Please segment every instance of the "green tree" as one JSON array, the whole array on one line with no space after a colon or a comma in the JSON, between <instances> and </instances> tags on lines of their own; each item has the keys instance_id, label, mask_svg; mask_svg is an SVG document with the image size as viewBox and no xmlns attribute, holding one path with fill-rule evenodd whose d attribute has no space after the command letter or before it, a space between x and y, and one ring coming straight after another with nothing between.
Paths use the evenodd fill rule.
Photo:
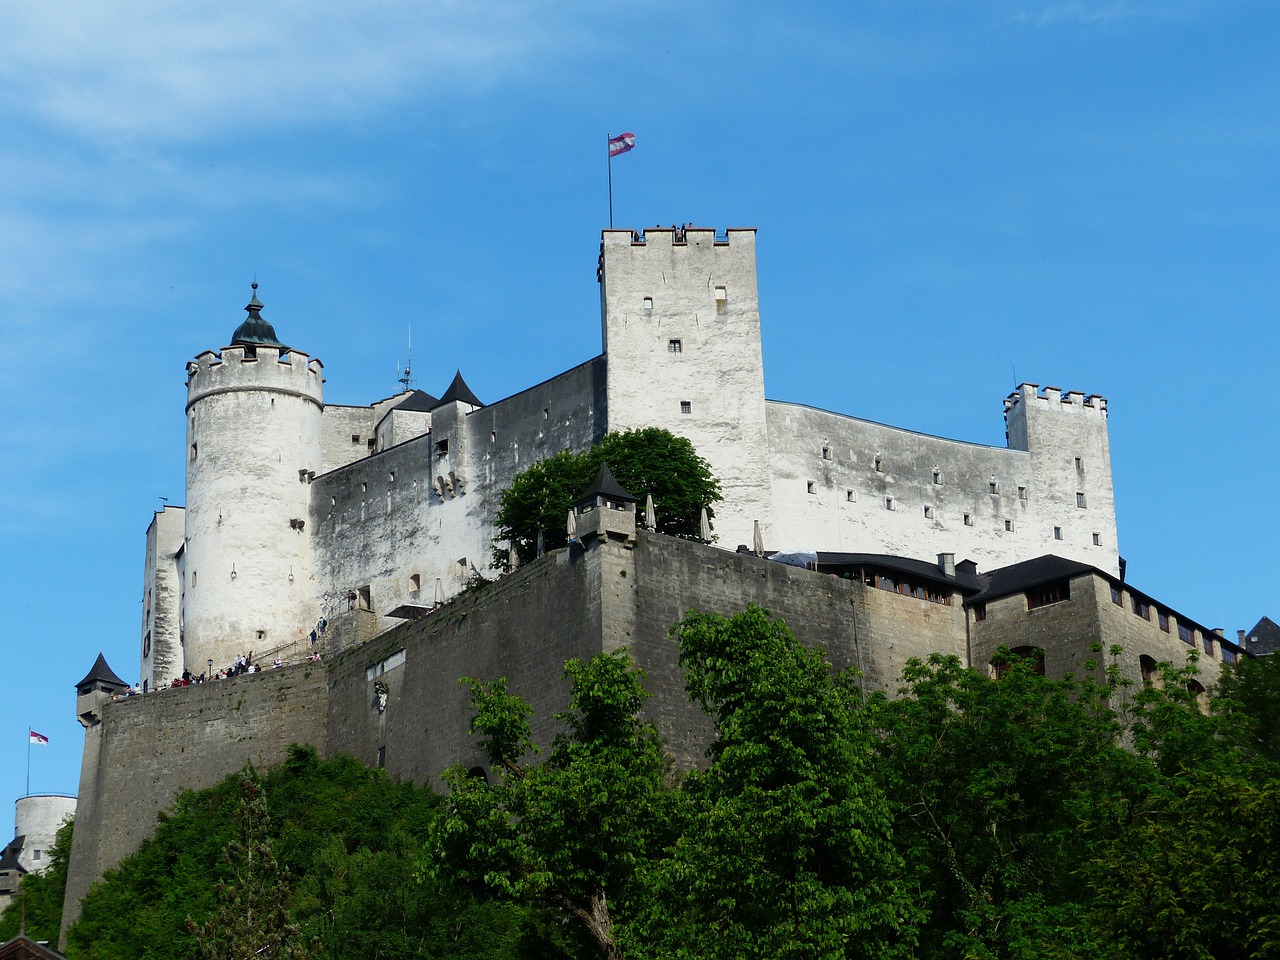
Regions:
<instances>
[{"instance_id":1,"label":"green tree","mask_svg":"<svg viewBox=\"0 0 1280 960\"><path fill-rule=\"evenodd\" d=\"M1280 765L1280 656L1261 657L1243 657L1232 667L1223 669L1216 693L1218 710L1233 716L1238 724L1236 730L1240 736L1240 742L1255 754Z\"/></svg>"},{"instance_id":2,"label":"green tree","mask_svg":"<svg viewBox=\"0 0 1280 960\"><path fill-rule=\"evenodd\" d=\"M662 532L693 539L699 536L701 508L707 507L709 517L714 517L714 504L722 499L718 482L689 440L656 427L606 435L599 445L580 453L565 451L537 462L518 474L501 498L495 525L494 565L502 567L508 563L507 544L513 544L521 563L535 559L539 531L548 550L567 543L566 518L571 506L586 489L602 465L607 464L617 481L643 504L647 495L652 495Z\"/></svg>"},{"instance_id":3,"label":"green tree","mask_svg":"<svg viewBox=\"0 0 1280 960\"><path fill-rule=\"evenodd\" d=\"M25 910L25 927L27 936L34 940L46 940L56 944L60 932L68 865L73 833L73 821L68 820L56 832L54 844L47 850L48 864L44 872L27 874L22 877L20 893L11 902L0 917L0 942L5 942L18 934L22 924Z\"/></svg>"},{"instance_id":4,"label":"green tree","mask_svg":"<svg viewBox=\"0 0 1280 960\"><path fill-rule=\"evenodd\" d=\"M1113 821L1150 778L1149 763L1122 748L1122 725L1107 705L1113 685L1094 681L1054 680L1038 675L1031 661L1004 653L998 655L1002 675L995 680L962 665L958 658L938 655L908 663L897 699L875 696L871 708L880 729L876 766L898 812L899 844L915 875L928 917L922 928L921 954L944 958L1026 958L1094 956L1097 950L1085 923L1089 902L1081 880L1083 864L1114 829Z\"/></svg>"},{"instance_id":5,"label":"green tree","mask_svg":"<svg viewBox=\"0 0 1280 960\"><path fill-rule=\"evenodd\" d=\"M236 830L224 856L230 871L229 879L215 886L218 909L202 926L189 919L188 926L197 932L197 942L193 957L200 960L305 960L317 954L313 945L306 942L289 914L288 904L291 892L287 874L279 869L273 852L269 831L270 820L263 788L258 778L248 771L239 780L240 804L235 812Z\"/></svg>"},{"instance_id":6,"label":"green tree","mask_svg":"<svg viewBox=\"0 0 1280 960\"><path fill-rule=\"evenodd\" d=\"M650 896L644 917L634 925L629 941L637 955L689 958L878 958L912 954L915 909L903 879L903 864L892 843L892 809L871 775L872 732L863 713L856 684L846 675L833 672L821 653L802 647L782 621L753 606L730 618L691 612L676 628L689 694L716 723L708 770L688 776L684 787L691 809L682 821L682 835L670 853L650 871Z\"/></svg>"},{"instance_id":7,"label":"green tree","mask_svg":"<svg viewBox=\"0 0 1280 960\"><path fill-rule=\"evenodd\" d=\"M1202 960L1280 956L1280 777L1269 752L1268 732L1258 726L1274 707L1264 701L1271 670L1246 671L1243 683L1236 677L1225 678L1220 688L1243 698L1206 701L1198 685L1195 658L1185 667L1164 666L1158 680L1138 693L1130 733L1137 759L1148 762L1151 774L1143 791L1133 792L1114 820L1120 829L1109 832L1079 865L1084 885L1093 892L1092 926L1108 957L1144 960Z\"/></svg>"},{"instance_id":8,"label":"green tree","mask_svg":"<svg viewBox=\"0 0 1280 960\"><path fill-rule=\"evenodd\" d=\"M524 909L501 903L478 903L467 891L441 883L414 883L416 860L443 805L439 796L343 757L320 761L312 748L294 746L282 767L259 774L266 803L272 814L267 830L275 861L292 879L286 905L304 940L320 939L324 955L334 960L407 960L421 956L460 960L537 957L559 946L560 932ZM241 800L238 774L206 790L184 793L161 819L154 836L97 884L84 901L80 920L69 930L67 954L77 960L185 960L197 951L197 934L184 923L188 916L202 926L220 909L215 887L235 884L234 874L224 855L237 836Z\"/></svg>"},{"instance_id":9,"label":"green tree","mask_svg":"<svg viewBox=\"0 0 1280 960\"><path fill-rule=\"evenodd\" d=\"M637 718L645 696L641 674L622 652L567 662L564 674L571 683L570 709L556 716L566 728L556 738L545 762L528 766L526 759L535 749L529 724L530 707L508 691L504 680L485 682L468 680L475 717L470 725L489 761L492 782L456 766L445 775L451 791L448 815L437 823L423 862L425 875L464 882L485 895L551 908L575 922L602 957L621 958L617 927L619 918L631 912L640 893L636 874L667 842L673 796L665 781L667 763L652 725Z\"/></svg>"}]
</instances>

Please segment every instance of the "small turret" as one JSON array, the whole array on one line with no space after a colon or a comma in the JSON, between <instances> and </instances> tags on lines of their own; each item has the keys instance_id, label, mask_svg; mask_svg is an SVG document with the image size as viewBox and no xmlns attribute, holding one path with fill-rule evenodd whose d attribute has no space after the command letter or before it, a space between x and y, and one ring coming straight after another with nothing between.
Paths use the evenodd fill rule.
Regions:
<instances>
[{"instance_id":1,"label":"small turret","mask_svg":"<svg viewBox=\"0 0 1280 960\"><path fill-rule=\"evenodd\" d=\"M244 307L248 315L235 330L230 345L241 345L249 347L266 346L287 350L287 346L279 341L272 325L261 316L260 312L264 305L259 300L256 293L259 284L255 280L251 285L252 292L251 302Z\"/></svg>"},{"instance_id":2,"label":"small turret","mask_svg":"<svg viewBox=\"0 0 1280 960\"><path fill-rule=\"evenodd\" d=\"M85 677L75 685L77 692L77 716L82 725L88 728L98 723L100 719L99 712L102 705L128 689L128 684L116 675L100 652L93 666Z\"/></svg>"},{"instance_id":3,"label":"small turret","mask_svg":"<svg viewBox=\"0 0 1280 960\"><path fill-rule=\"evenodd\" d=\"M613 476L607 465L602 465L594 480L574 504L575 531L579 541L585 543L595 538L619 540L625 545L634 544L636 524L635 514L637 499L622 487Z\"/></svg>"}]
</instances>

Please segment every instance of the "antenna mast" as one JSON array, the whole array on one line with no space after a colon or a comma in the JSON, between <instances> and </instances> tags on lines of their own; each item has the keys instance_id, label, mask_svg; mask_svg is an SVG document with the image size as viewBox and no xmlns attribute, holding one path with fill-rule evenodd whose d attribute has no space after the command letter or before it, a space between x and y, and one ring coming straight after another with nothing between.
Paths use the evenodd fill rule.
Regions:
<instances>
[{"instance_id":1,"label":"antenna mast","mask_svg":"<svg viewBox=\"0 0 1280 960\"><path fill-rule=\"evenodd\" d=\"M413 382L411 374L412 352L412 331L410 322L408 329L408 360L401 375L398 380L404 390L409 390Z\"/></svg>"}]
</instances>

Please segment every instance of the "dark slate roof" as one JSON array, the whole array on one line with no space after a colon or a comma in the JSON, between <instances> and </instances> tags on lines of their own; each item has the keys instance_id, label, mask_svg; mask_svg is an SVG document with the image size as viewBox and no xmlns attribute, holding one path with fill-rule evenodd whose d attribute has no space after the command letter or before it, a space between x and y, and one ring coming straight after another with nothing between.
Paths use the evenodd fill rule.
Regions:
<instances>
[{"instance_id":1,"label":"dark slate roof","mask_svg":"<svg viewBox=\"0 0 1280 960\"><path fill-rule=\"evenodd\" d=\"M16 870L23 873L27 872L20 864L18 857L25 844L25 835L18 835L0 854L0 870Z\"/></svg>"},{"instance_id":2,"label":"dark slate roof","mask_svg":"<svg viewBox=\"0 0 1280 960\"><path fill-rule=\"evenodd\" d=\"M1269 618L1264 616L1246 635L1247 650L1251 653L1261 655L1273 654L1280 650L1280 627Z\"/></svg>"},{"instance_id":3,"label":"dark slate roof","mask_svg":"<svg viewBox=\"0 0 1280 960\"><path fill-rule=\"evenodd\" d=\"M936 563L899 556L862 553L842 553L817 551L817 568L819 572L831 572L835 570L855 566L865 566L894 571L932 582L950 585L964 592L974 593L982 588L977 579L958 567L956 576L947 576Z\"/></svg>"},{"instance_id":4,"label":"dark slate roof","mask_svg":"<svg viewBox=\"0 0 1280 960\"><path fill-rule=\"evenodd\" d=\"M467 385L463 379L459 369L445 393L435 406L440 406L447 403L461 401L479 407L484 406Z\"/></svg>"},{"instance_id":5,"label":"dark slate roof","mask_svg":"<svg viewBox=\"0 0 1280 960\"><path fill-rule=\"evenodd\" d=\"M589 501L594 501L598 495L609 499L637 503L637 498L620 486L605 463L601 468L592 482L587 489L575 502L580 504Z\"/></svg>"},{"instance_id":6,"label":"dark slate roof","mask_svg":"<svg viewBox=\"0 0 1280 960\"><path fill-rule=\"evenodd\" d=\"M1027 590L1055 580L1068 579L1087 573L1109 576L1092 565L1052 555L1044 555L1036 558L993 570L979 575L977 579L982 586L982 590L968 602L984 602Z\"/></svg>"},{"instance_id":7,"label":"dark slate roof","mask_svg":"<svg viewBox=\"0 0 1280 960\"><path fill-rule=\"evenodd\" d=\"M441 403L440 399L432 396L424 391L415 389L411 394L393 408L394 409L412 412L428 412Z\"/></svg>"},{"instance_id":8,"label":"dark slate roof","mask_svg":"<svg viewBox=\"0 0 1280 960\"><path fill-rule=\"evenodd\" d=\"M259 346L267 346L288 349L286 345L279 341L272 325L259 315L263 305L258 299L256 292L258 285L255 280L251 285L254 292L250 302L245 308L248 313L247 318L235 329L230 345Z\"/></svg>"},{"instance_id":9,"label":"dark slate roof","mask_svg":"<svg viewBox=\"0 0 1280 960\"><path fill-rule=\"evenodd\" d=\"M52 949L42 942L33 941L21 932L19 935L0 945L0 960L68 960L64 955Z\"/></svg>"},{"instance_id":10,"label":"dark slate roof","mask_svg":"<svg viewBox=\"0 0 1280 960\"><path fill-rule=\"evenodd\" d=\"M107 663L102 653L100 652L93 666L87 675L75 685L78 690L86 686L90 686L97 683L104 683L110 685L115 685L121 688L127 688L128 684L117 676Z\"/></svg>"}]
</instances>

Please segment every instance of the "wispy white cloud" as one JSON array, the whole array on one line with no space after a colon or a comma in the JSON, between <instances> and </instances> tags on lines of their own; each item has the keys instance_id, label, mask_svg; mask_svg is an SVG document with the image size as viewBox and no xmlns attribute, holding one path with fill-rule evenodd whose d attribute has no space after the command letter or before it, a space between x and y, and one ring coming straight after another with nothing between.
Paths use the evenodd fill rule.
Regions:
<instances>
[{"instance_id":1,"label":"wispy white cloud","mask_svg":"<svg viewBox=\"0 0 1280 960\"><path fill-rule=\"evenodd\" d=\"M1113 25L1125 21L1140 19L1163 19L1182 18L1194 13L1194 9L1203 5L1197 0L1068 0L1061 2L1034 4L1015 13L1013 17L1014 21L1042 28L1071 24L1082 25Z\"/></svg>"},{"instance_id":2,"label":"wispy white cloud","mask_svg":"<svg viewBox=\"0 0 1280 960\"><path fill-rule=\"evenodd\" d=\"M313 0L263 4L243 0L182 4L145 0L100 3L93 0L63 0L58 4L5 4L0 11L0 103L7 112L27 116L69 134L109 143L139 139L199 139L228 129L364 116L406 96L466 94L521 75L533 61L548 58L575 36L562 17L551 17L548 3L507 0L473 3L462 0L379 0L356 4L335 0Z\"/></svg>"}]
</instances>

